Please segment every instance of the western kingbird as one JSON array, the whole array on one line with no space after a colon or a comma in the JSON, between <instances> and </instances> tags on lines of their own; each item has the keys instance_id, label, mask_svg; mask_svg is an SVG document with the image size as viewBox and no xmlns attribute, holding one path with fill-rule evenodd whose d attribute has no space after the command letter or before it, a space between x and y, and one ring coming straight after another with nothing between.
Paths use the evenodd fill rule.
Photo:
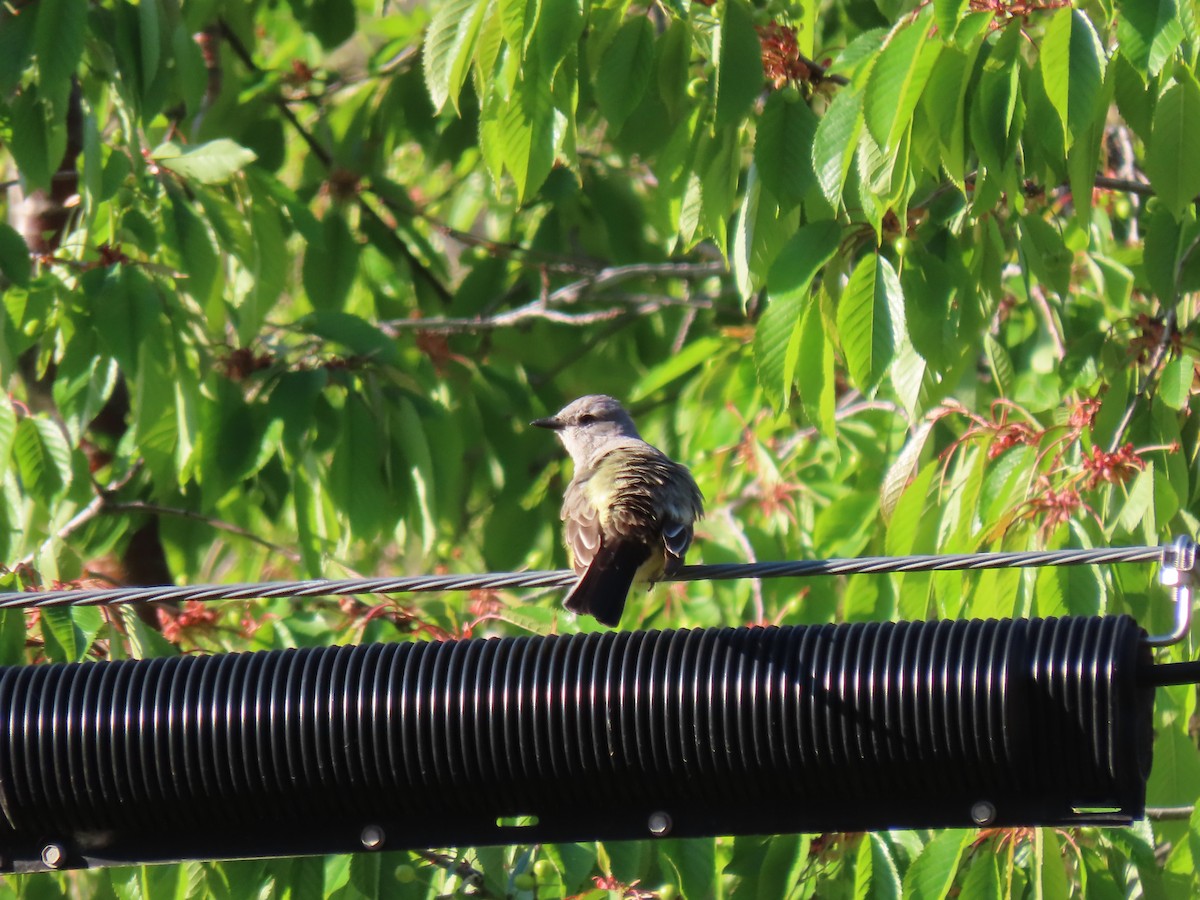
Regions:
<instances>
[{"instance_id":1,"label":"western kingbird","mask_svg":"<svg viewBox=\"0 0 1200 900\"><path fill-rule=\"evenodd\" d=\"M642 440L628 412L613 398L602 395L588 395L575 400L554 416L534 421L533 425L555 430L574 463L574 475L567 489L561 513L565 526L565 539L579 580L564 601L570 611L592 615L601 623L614 628L618 624L633 581L651 583L677 572L693 539L693 523L702 516L703 497L688 469Z\"/></svg>"}]
</instances>

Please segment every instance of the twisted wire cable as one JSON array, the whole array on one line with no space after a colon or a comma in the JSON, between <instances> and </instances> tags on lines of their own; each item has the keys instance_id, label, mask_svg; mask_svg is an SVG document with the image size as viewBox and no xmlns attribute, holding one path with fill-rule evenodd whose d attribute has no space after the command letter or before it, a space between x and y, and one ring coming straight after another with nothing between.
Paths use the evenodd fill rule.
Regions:
<instances>
[{"instance_id":1,"label":"twisted wire cable","mask_svg":"<svg viewBox=\"0 0 1200 900\"><path fill-rule=\"evenodd\" d=\"M346 596L376 593L384 594L562 587L573 585L577 575L569 570L453 575L433 575L305 580L234 584L14 592L0 593L0 609L38 608L129 603L265 599ZM685 566L667 581L694 581L940 571L1169 561L1177 550L1171 545L1015 552L983 552L941 555L935 554Z\"/></svg>"}]
</instances>

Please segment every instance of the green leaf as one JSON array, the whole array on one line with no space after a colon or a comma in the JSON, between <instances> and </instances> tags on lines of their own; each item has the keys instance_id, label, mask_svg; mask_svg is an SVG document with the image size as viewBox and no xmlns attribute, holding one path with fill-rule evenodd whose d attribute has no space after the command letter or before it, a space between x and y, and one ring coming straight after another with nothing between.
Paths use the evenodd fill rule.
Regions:
<instances>
[{"instance_id":1,"label":"green leaf","mask_svg":"<svg viewBox=\"0 0 1200 900\"><path fill-rule=\"evenodd\" d=\"M1153 763L1146 789L1146 802L1150 805L1175 805L1183 798L1200 796L1200 753L1188 737L1177 727L1157 728L1152 757Z\"/></svg>"},{"instance_id":2,"label":"green leaf","mask_svg":"<svg viewBox=\"0 0 1200 900\"><path fill-rule=\"evenodd\" d=\"M440 111L450 98L457 109L458 97L469 70L484 12L488 6L487 0L446 0L435 5L432 20L428 27L423 48L423 67L426 85L436 110Z\"/></svg>"},{"instance_id":3,"label":"green leaf","mask_svg":"<svg viewBox=\"0 0 1200 900\"><path fill-rule=\"evenodd\" d=\"M880 495L881 511L888 528L885 540L885 548L890 555L902 555L915 552L917 537L923 524L928 522L929 502L936 494L930 491L936 464L932 462L914 476L923 450L928 441L931 428L926 421L915 428L898 455L885 474Z\"/></svg>"},{"instance_id":4,"label":"green leaf","mask_svg":"<svg viewBox=\"0 0 1200 900\"><path fill-rule=\"evenodd\" d=\"M379 419L358 394L352 394L347 398L342 419L342 433L329 468L328 490L339 511L343 512L354 535L365 540L375 538L390 523L396 521L401 511L383 478L382 464L386 457L381 444Z\"/></svg>"},{"instance_id":5,"label":"green leaf","mask_svg":"<svg viewBox=\"0 0 1200 900\"><path fill-rule=\"evenodd\" d=\"M1180 223L1165 205L1157 203L1151 207L1146 224L1142 258L1142 276L1163 305L1173 304L1180 288L1176 282L1179 265L1179 257L1185 245L1191 240L1194 223L1188 222Z\"/></svg>"},{"instance_id":6,"label":"green leaf","mask_svg":"<svg viewBox=\"0 0 1200 900\"><path fill-rule=\"evenodd\" d=\"M962 854L973 838L973 832L956 829L950 829L936 833L909 868L904 878L904 896L913 900L945 900L952 886Z\"/></svg>"},{"instance_id":7,"label":"green leaf","mask_svg":"<svg viewBox=\"0 0 1200 900\"><path fill-rule=\"evenodd\" d=\"M325 312L339 312L344 306L358 269L359 246L340 211L330 208L322 221L321 243L317 245L309 244L304 255L302 270L305 291L314 309Z\"/></svg>"},{"instance_id":8,"label":"green leaf","mask_svg":"<svg viewBox=\"0 0 1200 900\"><path fill-rule=\"evenodd\" d=\"M19 14L11 4L0 9L0 96L7 97L11 95L21 79L35 46L36 15L29 15L27 11Z\"/></svg>"},{"instance_id":9,"label":"green leaf","mask_svg":"<svg viewBox=\"0 0 1200 900\"><path fill-rule=\"evenodd\" d=\"M681 897L707 898L716 896L718 880L720 873L717 863L717 847L714 839L692 839L658 841L659 852L675 872Z\"/></svg>"},{"instance_id":10,"label":"green leaf","mask_svg":"<svg viewBox=\"0 0 1200 900\"><path fill-rule=\"evenodd\" d=\"M1019 29L1008 29L1000 37L987 60L968 109L970 136L980 160L991 172L999 173L1012 163L1009 151L1010 131L1012 127L1020 93L1019 86L1021 67L1015 60L1018 49Z\"/></svg>"},{"instance_id":11,"label":"green leaf","mask_svg":"<svg viewBox=\"0 0 1200 900\"><path fill-rule=\"evenodd\" d=\"M531 58L527 60L520 77L514 85L511 97L506 100L496 90L485 106L480 128L480 136L483 152L494 177L500 177L499 165L508 171L514 182L522 202L528 200L544 183L553 166L556 150L556 114L550 79L542 66Z\"/></svg>"},{"instance_id":12,"label":"green leaf","mask_svg":"<svg viewBox=\"0 0 1200 900\"><path fill-rule=\"evenodd\" d=\"M719 352L727 347L719 337L709 336L690 342L678 353L668 357L665 361L654 367L641 378L629 396L629 402L635 403L652 396L672 382L698 367L719 357Z\"/></svg>"},{"instance_id":13,"label":"green leaf","mask_svg":"<svg viewBox=\"0 0 1200 900\"><path fill-rule=\"evenodd\" d=\"M1137 873L1137 886L1145 900L1166 900L1186 894L1190 885L1181 893L1168 892L1164 877L1164 869L1158 858L1159 842L1149 821L1144 819L1127 828L1113 829L1111 839L1116 849L1123 851L1125 857L1132 861Z\"/></svg>"},{"instance_id":14,"label":"green leaf","mask_svg":"<svg viewBox=\"0 0 1200 900\"><path fill-rule=\"evenodd\" d=\"M83 55L88 9L86 4L68 0L40 0L33 9L37 17L34 41L34 47L38 62L39 82L42 92L64 116L72 79Z\"/></svg>"},{"instance_id":15,"label":"green leaf","mask_svg":"<svg viewBox=\"0 0 1200 900\"><path fill-rule=\"evenodd\" d=\"M890 847L879 834L872 832L864 835L859 845L855 866L854 893L855 898L871 898L871 900L899 900L902 894L902 888L899 874Z\"/></svg>"},{"instance_id":16,"label":"green leaf","mask_svg":"<svg viewBox=\"0 0 1200 900\"><path fill-rule=\"evenodd\" d=\"M49 190L52 175L63 158L66 147L65 110L58 116L33 85L27 85L11 104L11 133L8 148L16 162L24 190L28 193L37 190Z\"/></svg>"},{"instance_id":17,"label":"green leaf","mask_svg":"<svg viewBox=\"0 0 1200 900\"><path fill-rule=\"evenodd\" d=\"M436 536L436 502L435 493L436 477L430 445L422 419L413 403L406 398L400 398L397 404L398 417L394 434L408 468L413 490L410 495L412 514L407 525L413 533L420 533L425 553L432 552Z\"/></svg>"},{"instance_id":18,"label":"green leaf","mask_svg":"<svg viewBox=\"0 0 1200 900\"><path fill-rule=\"evenodd\" d=\"M193 117L200 114L207 88L208 75L201 50L191 33L182 23L174 28L172 36L172 52L177 70L180 93L186 105L188 114Z\"/></svg>"},{"instance_id":19,"label":"green leaf","mask_svg":"<svg viewBox=\"0 0 1200 900\"><path fill-rule=\"evenodd\" d=\"M300 319L296 326L303 331L342 345L353 355L364 359L374 364L401 366L402 359L395 342L376 326L360 317L347 313L335 311L319 311Z\"/></svg>"},{"instance_id":20,"label":"green leaf","mask_svg":"<svg viewBox=\"0 0 1200 900\"><path fill-rule=\"evenodd\" d=\"M1173 409L1182 411L1187 408L1191 389L1196 373L1196 360L1187 353L1172 360L1163 368L1160 383L1160 395L1165 403Z\"/></svg>"},{"instance_id":21,"label":"green leaf","mask_svg":"<svg viewBox=\"0 0 1200 900\"><path fill-rule=\"evenodd\" d=\"M784 204L798 204L817 181L813 166L813 148L815 135L820 121L805 102L784 92L774 92L767 100L757 126L754 149L755 166L764 186Z\"/></svg>"},{"instance_id":22,"label":"green leaf","mask_svg":"<svg viewBox=\"0 0 1200 900\"><path fill-rule=\"evenodd\" d=\"M730 265L740 294L745 302L762 286L767 271L784 244L794 233L799 221L799 210L793 206L782 208L771 193L762 187L756 168L752 166L747 177L742 204L736 223Z\"/></svg>"},{"instance_id":23,"label":"green leaf","mask_svg":"<svg viewBox=\"0 0 1200 900\"><path fill-rule=\"evenodd\" d=\"M52 607L41 610L41 631L46 643L46 654L52 661L73 663L82 661L100 628L101 614L96 607L72 608Z\"/></svg>"},{"instance_id":24,"label":"green leaf","mask_svg":"<svg viewBox=\"0 0 1200 900\"><path fill-rule=\"evenodd\" d=\"M524 50L535 26L540 9L539 0L499 0L502 28L505 39L510 46Z\"/></svg>"},{"instance_id":25,"label":"green leaf","mask_svg":"<svg viewBox=\"0 0 1200 900\"><path fill-rule=\"evenodd\" d=\"M240 485L257 470L256 460L263 443L262 420L228 381L220 382L214 402L205 405L199 439L198 462L198 477L203 490L203 500L206 508L214 508L230 490Z\"/></svg>"},{"instance_id":26,"label":"green leaf","mask_svg":"<svg viewBox=\"0 0 1200 900\"><path fill-rule=\"evenodd\" d=\"M1106 105L1103 89L1106 66L1106 58L1104 48L1092 22L1084 12L1074 8L1071 12L1068 124L1074 135L1079 135L1102 115Z\"/></svg>"},{"instance_id":27,"label":"green leaf","mask_svg":"<svg viewBox=\"0 0 1200 900\"><path fill-rule=\"evenodd\" d=\"M799 880L806 861L805 854L801 851L805 843L799 835L778 835L768 839L766 853L759 875L757 886L757 897L761 900L774 900L787 896Z\"/></svg>"},{"instance_id":28,"label":"green leaf","mask_svg":"<svg viewBox=\"0 0 1200 900\"><path fill-rule=\"evenodd\" d=\"M825 199L837 210L841 207L842 192L863 124L863 95L852 86L846 86L839 91L820 120L813 139L812 162Z\"/></svg>"},{"instance_id":29,"label":"green leaf","mask_svg":"<svg viewBox=\"0 0 1200 900\"><path fill-rule=\"evenodd\" d=\"M894 32L871 72L865 92L865 121L873 137L885 154L895 154L902 134L910 127L913 113L942 49L941 42L929 41L930 13L926 11Z\"/></svg>"},{"instance_id":30,"label":"green leaf","mask_svg":"<svg viewBox=\"0 0 1200 900\"><path fill-rule=\"evenodd\" d=\"M1051 16L1040 46L1039 68L1044 89L1063 126L1066 149L1101 113L1105 60L1103 48L1091 22L1082 12L1062 7Z\"/></svg>"},{"instance_id":31,"label":"green leaf","mask_svg":"<svg viewBox=\"0 0 1200 900\"><path fill-rule=\"evenodd\" d=\"M1146 171L1157 194L1178 219L1200 192L1200 167L1195 164L1194 154L1200 143L1200 86L1190 74L1184 74L1182 80L1171 86L1159 100L1154 113L1151 140L1146 152Z\"/></svg>"},{"instance_id":32,"label":"green leaf","mask_svg":"<svg viewBox=\"0 0 1200 900\"><path fill-rule=\"evenodd\" d=\"M990 852L980 852L973 855L962 883L962 897L972 900L1004 900L1005 894L1002 889L1001 879L998 867L998 856Z\"/></svg>"},{"instance_id":33,"label":"green leaf","mask_svg":"<svg viewBox=\"0 0 1200 900\"><path fill-rule=\"evenodd\" d=\"M817 424L828 439L834 439L836 435L836 413L834 345L828 332L824 310L819 302L810 304L788 343L785 361L785 372L794 368L796 384L806 418Z\"/></svg>"},{"instance_id":34,"label":"green leaf","mask_svg":"<svg viewBox=\"0 0 1200 900\"><path fill-rule=\"evenodd\" d=\"M1122 506L1118 515L1117 520L1121 527L1131 534L1137 534L1140 527L1144 527L1149 536L1154 534L1154 492L1155 470L1153 461L1147 463L1146 468L1137 475L1129 486Z\"/></svg>"},{"instance_id":35,"label":"green leaf","mask_svg":"<svg viewBox=\"0 0 1200 900\"><path fill-rule=\"evenodd\" d=\"M250 209L250 233L254 242L253 254L250 259L243 260L253 279L247 291L238 293L236 324L240 346L250 346L257 336L266 316L273 308L284 288L288 274L287 265L289 258L283 230L276 207L265 199L257 197ZM204 234L193 234L192 244L199 245L196 261L202 264L212 249ZM349 260L333 258L329 263L336 265L357 262L352 255Z\"/></svg>"},{"instance_id":36,"label":"green leaf","mask_svg":"<svg viewBox=\"0 0 1200 900\"><path fill-rule=\"evenodd\" d=\"M1185 32L1176 0L1126 0L1120 4L1120 11L1117 17L1117 36L1121 54L1153 78L1159 75L1185 37Z\"/></svg>"},{"instance_id":37,"label":"green leaf","mask_svg":"<svg viewBox=\"0 0 1200 900\"><path fill-rule=\"evenodd\" d=\"M1040 281L1062 297L1068 296L1071 285L1071 273L1075 255L1066 246L1060 229L1037 214L1021 218L1021 246L1029 268Z\"/></svg>"},{"instance_id":38,"label":"green leaf","mask_svg":"<svg viewBox=\"0 0 1200 900\"><path fill-rule=\"evenodd\" d=\"M583 0L539 0L540 9L534 35L539 59L548 76L552 75L560 63L570 55L575 48L587 24Z\"/></svg>"},{"instance_id":39,"label":"green leaf","mask_svg":"<svg viewBox=\"0 0 1200 900\"><path fill-rule=\"evenodd\" d=\"M654 63L654 28L647 16L635 16L625 22L603 54L596 75L595 88L596 100L603 114L615 128L619 129L640 102L648 84Z\"/></svg>"},{"instance_id":40,"label":"green leaf","mask_svg":"<svg viewBox=\"0 0 1200 900\"><path fill-rule=\"evenodd\" d=\"M785 407L791 392L800 346L798 336L805 312L810 306L815 307L809 292L813 279L834 254L841 238L841 228L835 221L822 221L808 224L799 229L786 244L769 271L767 279L768 305L755 330L754 353L759 383L778 409Z\"/></svg>"},{"instance_id":41,"label":"green leaf","mask_svg":"<svg viewBox=\"0 0 1200 900\"><path fill-rule=\"evenodd\" d=\"M1038 828L1033 834L1033 865L1034 895L1041 900L1067 900L1071 894L1067 881L1067 871L1063 864L1062 849L1058 836L1053 828Z\"/></svg>"},{"instance_id":42,"label":"green leaf","mask_svg":"<svg viewBox=\"0 0 1200 900\"><path fill-rule=\"evenodd\" d=\"M332 51L355 34L357 13L353 0L311 0L307 16L308 32L316 37L325 50Z\"/></svg>"},{"instance_id":43,"label":"green leaf","mask_svg":"<svg viewBox=\"0 0 1200 900\"><path fill-rule=\"evenodd\" d=\"M11 401L8 397L0 397L0 480L10 464L18 423L17 417Z\"/></svg>"},{"instance_id":44,"label":"green leaf","mask_svg":"<svg viewBox=\"0 0 1200 900\"><path fill-rule=\"evenodd\" d=\"M922 96L922 106L929 122L936 132L946 173L960 191L964 191L967 166L966 137L968 120L964 105L968 89L972 84L971 72L984 45L980 38L964 50L954 46L944 47L931 73Z\"/></svg>"},{"instance_id":45,"label":"green leaf","mask_svg":"<svg viewBox=\"0 0 1200 900\"><path fill-rule=\"evenodd\" d=\"M740 122L764 87L761 43L753 24L751 14L742 0L727 0L719 26L714 33L714 57L717 61L715 126L719 128Z\"/></svg>"},{"instance_id":46,"label":"green leaf","mask_svg":"<svg viewBox=\"0 0 1200 900\"><path fill-rule=\"evenodd\" d=\"M903 294L897 277L891 265L883 256L868 254L859 261L843 291L837 310L837 325L851 378L860 389L867 391L878 384L892 359L899 341L903 335Z\"/></svg>"},{"instance_id":47,"label":"green leaf","mask_svg":"<svg viewBox=\"0 0 1200 900\"><path fill-rule=\"evenodd\" d=\"M43 417L25 417L18 423L13 444L13 453L24 488L37 501L47 505L65 493L70 484L72 476L71 452L64 435L57 423Z\"/></svg>"},{"instance_id":48,"label":"green leaf","mask_svg":"<svg viewBox=\"0 0 1200 900\"><path fill-rule=\"evenodd\" d=\"M85 293L91 304L93 325L103 348L118 361L126 372L137 372L144 348L160 348L163 340L163 314L162 305L153 285L141 271L131 266L122 266L118 269L107 272L94 286L89 282L84 282L88 289Z\"/></svg>"},{"instance_id":49,"label":"green leaf","mask_svg":"<svg viewBox=\"0 0 1200 900\"><path fill-rule=\"evenodd\" d=\"M220 138L185 150L170 142L161 145L153 151L152 157L164 167L185 178L193 180L201 184L219 184L227 181L257 158L256 153L226 138Z\"/></svg>"},{"instance_id":50,"label":"green leaf","mask_svg":"<svg viewBox=\"0 0 1200 900\"><path fill-rule=\"evenodd\" d=\"M19 233L9 225L0 222L0 272L13 283L23 287L28 285L32 269L29 248Z\"/></svg>"},{"instance_id":51,"label":"green leaf","mask_svg":"<svg viewBox=\"0 0 1200 900\"><path fill-rule=\"evenodd\" d=\"M990 371L997 390L1001 396L1009 396L1013 390L1015 374L1011 358L1005 348L991 333L984 335L984 348Z\"/></svg>"},{"instance_id":52,"label":"green leaf","mask_svg":"<svg viewBox=\"0 0 1200 900\"><path fill-rule=\"evenodd\" d=\"M685 21L676 20L671 23L658 41L656 77L660 97L672 119L677 119L686 113L689 102L686 93L692 50L692 31Z\"/></svg>"},{"instance_id":53,"label":"green leaf","mask_svg":"<svg viewBox=\"0 0 1200 900\"><path fill-rule=\"evenodd\" d=\"M1069 141L1070 133L1067 129L1069 110L1069 91L1070 51L1072 18L1070 9L1060 9L1050 16L1039 46L1038 69L1047 98L1058 115Z\"/></svg>"},{"instance_id":54,"label":"green leaf","mask_svg":"<svg viewBox=\"0 0 1200 900\"><path fill-rule=\"evenodd\" d=\"M943 42L950 42L969 4L969 0L934 0L934 21L939 35Z\"/></svg>"}]
</instances>

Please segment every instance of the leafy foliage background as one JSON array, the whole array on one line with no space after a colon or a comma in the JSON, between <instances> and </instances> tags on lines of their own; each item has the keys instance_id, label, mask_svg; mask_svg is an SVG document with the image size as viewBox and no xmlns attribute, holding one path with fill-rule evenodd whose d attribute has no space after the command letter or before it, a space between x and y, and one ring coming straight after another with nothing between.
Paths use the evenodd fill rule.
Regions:
<instances>
[{"instance_id":1,"label":"leafy foliage background","mask_svg":"<svg viewBox=\"0 0 1200 900\"><path fill-rule=\"evenodd\" d=\"M556 509L570 467L554 443L523 424L584 392L608 392L629 401L648 438L691 466L709 501L694 562L1162 542L1197 529L1196 313L1200 121L1195 0L853 0L846 2L454 0L438 3L12 0L0 9L0 161L11 179L0 196L0 378L0 553L8 589L73 584L240 581L347 573L505 570L564 566ZM172 866L7 880L5 895L142 896L733 896L1195 896L1200 818L1118 829L921 832L515 848ZM0 662L9 663L588 629L561 614L557 596L482 595L345 601L0 614ZM1150 566L664 586L632 604L624 628L1127 612L1160 632L1170 619ZM1159 690L1150 804L1186 807L1200 795L1192 688Z\"/></svg>"}]
</instances>

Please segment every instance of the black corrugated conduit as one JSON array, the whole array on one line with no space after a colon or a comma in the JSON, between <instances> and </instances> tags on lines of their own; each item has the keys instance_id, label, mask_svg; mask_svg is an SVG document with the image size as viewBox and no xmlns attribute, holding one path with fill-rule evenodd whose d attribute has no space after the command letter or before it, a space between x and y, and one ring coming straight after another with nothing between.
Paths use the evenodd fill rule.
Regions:
<instances>
[{"instance_id":1,"label":"black corrugated conduit","mask_svg":"<svg viewBox=\"0 0 1200 900\"><path fill-rule=\"evenodd\" d=\"M6 871L116 863L545 841L978 825L1125 823L1142 816L1151 745L1150 649L1133 619L1121 617L913 622L640 632L371 645L0 669L0 867Z\"/></svg>"}]
</instances>

